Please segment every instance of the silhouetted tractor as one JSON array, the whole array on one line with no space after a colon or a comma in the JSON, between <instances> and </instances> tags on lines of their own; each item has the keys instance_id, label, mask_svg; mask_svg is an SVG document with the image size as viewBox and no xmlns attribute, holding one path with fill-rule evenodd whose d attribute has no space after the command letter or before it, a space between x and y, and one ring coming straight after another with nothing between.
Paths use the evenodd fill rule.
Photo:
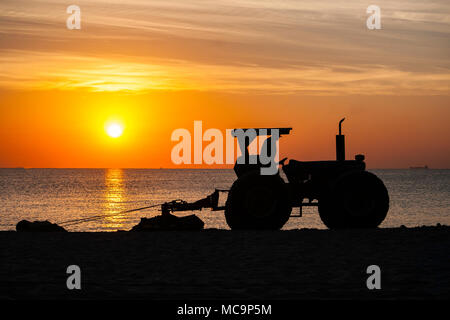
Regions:
<instances>
[{"instance_id":1,"label":"silhouetted tractor","mask_svg":"<svg viewBox=\"0 0 450 320\"><path fill-rule=\"evenodd\" d=\"M162 206L163 214L175 211L196 210L203 208L210 208L215 211L224 209L226 221L231 229L281 229L289 218L302 216L303 207L310 206L317 206L321 219L327 227L332 229L349 228L373 228L378 226L385 218L389 209L389 198L387 189L381 180L375 175L365 170L364 155L356 155L354 160L345 160L345 138L341 131L342 119L339 123L339 133L336 137L336 160L326 161L310 161L306 162L291 160L286 164L287 157L279 162L286 177L287 181L283 179L279 171L273 175L261 175L261 168L268 165L263 165L258 155L249 156L248 147L252 141L246 137L245 143L241 148L242 157L246 157L245 161L237 161L234 167L237 178L230 190L217 190L205 198L193 203L189 203L179 200L166 203ZM292 128L253 128L251 132L256 132L256 136L263 135L268 137L266 142L271 143L270 136L272 130L277 129L279 137L289 134ZM225 206L218 206L220 192L228 192L228 196ZM299 215L291 215L292 207L299 207ZM240 129L241 133L251 129ZM252 163L250 157L255 157Z\"/></svg>"}]
</instances>

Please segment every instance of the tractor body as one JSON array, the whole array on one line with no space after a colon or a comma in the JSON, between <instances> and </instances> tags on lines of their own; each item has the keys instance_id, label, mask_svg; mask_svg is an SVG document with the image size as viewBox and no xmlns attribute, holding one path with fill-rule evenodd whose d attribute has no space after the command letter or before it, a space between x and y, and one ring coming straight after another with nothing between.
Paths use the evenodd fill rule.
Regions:
<instances>
[{"instance_id":1,"label":"tractor body","mask_svg":"<svg viewBox=\"0 0 450 320\"><path fill-rule=\"evenodd\" d=\"M225 215L227 222L232 229L280 229L291 216L291 210L295 207L301 208L297 217L302 215L302 208L306 206L318 206L321 220L330 228L376 227L383 221L389 208L389 198L387 190L382 181L372 173L366 171L366 167L363 155L356 155L354 160L345 160L345 138L342 134L342 119L339 123L339 133L336 137L336 160L326 161L310 161L306 162L291 160L286 164L286 158L280 161L285 178L281 177L280 172L274 175L261 175L261 168L268 165L260 161L258 155L249 155L248 148L253 137L262 133L269 136L274 129L277 129L277 138L290 133L291 128L268 128L239 129L241 133L251 129L254 135L245 136L240 144L243 159L238 159L234 167L237 178L229 192L225 208ZM275 142L268 136L269 146Z\"/></svg>"},{"instance_id":2,"label":"tractor body","mask_svg":"<svg viewBox=\"0 0 450 320\"><path fill-rule=\"evenodd\" d=\"M310 161L306 162L291 160L286 164L287 158L278 161L275 146L281 137L290 133L293 128L260 128L234 129L233 134L237 137L242 156L237 159L234 169L237 177L230 190L216 190L211 195L192 203L180 200L164 203L161 207L162 214L168 214L175 211L200 210L207 207L214 211L225 210L225 218L231 229L281 229L291 217L301 217L303 207L317 206L320 218L329 229L356 228L373 228L378 226L385 218L389 209L389 195L384 183L375 175L367 171L363 155L356 155L353 160L345 160L345 138L342 134L342 119L339 123L339 133L336 137L336 160L326 161ZM248 149L251 143L258 136L267 136L259 154L250 154ZM229 192L224 206L219 206L219 195L223 192ZM262 174L264 168L275 165L274 174ZM299 214L291 215L292 208L299 208ZM285 178L283 178L278 166L281 165Z\"/></svg>"}]
</instances>

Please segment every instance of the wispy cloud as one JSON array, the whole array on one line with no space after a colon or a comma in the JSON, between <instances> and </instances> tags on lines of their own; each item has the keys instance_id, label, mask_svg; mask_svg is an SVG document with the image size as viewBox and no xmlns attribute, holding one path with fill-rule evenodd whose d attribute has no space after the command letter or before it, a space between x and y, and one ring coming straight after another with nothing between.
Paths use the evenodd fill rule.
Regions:
<instances>
[{"instance_id":1,"label":"wispy cloud","mask_svg":"<svg viewBox=\"0 0 450 320\"><path fill-rule=\"evenodd\" d=\"M265 0L171 1L154 0L150 1L132 0L126 2L115 0L77 1L82 10L82 30L70 31L65 28L67 2L60 1L3 0L0 6L0 56L0 86L12 88L85 88L89 90L126 90L136 92L159 89L183 90L246 91L259 91L278 93L300 92L311 94L448 94L450 81L449 46L450 5L445 0L426 2L404 0L396 2L377 1L382 10L382 30L370 31L365 27L367 2L363 1L269 1Z\"/></svg>"}]
</instances>

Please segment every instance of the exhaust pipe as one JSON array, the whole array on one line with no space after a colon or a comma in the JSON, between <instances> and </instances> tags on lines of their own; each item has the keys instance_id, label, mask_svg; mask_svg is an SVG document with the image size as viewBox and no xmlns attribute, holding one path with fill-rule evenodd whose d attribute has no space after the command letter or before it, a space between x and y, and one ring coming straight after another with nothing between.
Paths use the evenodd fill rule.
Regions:
<instances>
[{"instance_id":1,"label":"exhaust pipe","mask_svg":"<svg viewBox=\"0 0 450 320\"><path fill-rule=\"evenodd\" d=\"M344 161L345 159L345 135L342 135L342 122L346 119L344 118L340 120L339 125L339 135L336 135L336 160L339 161Z\"/></svg>"}]
</instances>

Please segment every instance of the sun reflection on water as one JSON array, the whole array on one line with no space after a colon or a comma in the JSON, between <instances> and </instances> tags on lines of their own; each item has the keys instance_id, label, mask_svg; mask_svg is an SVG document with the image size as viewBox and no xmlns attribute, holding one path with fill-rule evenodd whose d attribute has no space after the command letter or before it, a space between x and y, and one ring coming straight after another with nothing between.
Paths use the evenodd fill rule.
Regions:
<instances>
[{"instance_id":1,"label":"sun reflection on water","mask_svg":"<svg viewBox=\"0 0 450 320\"><path fill-rule=\"evenodd\" d=\"M126 196L125 193L124 178L124 174L123 169L106 169L105 176L105 181L104 204L104 208L103 212L107 215L103 220L103 224L105 228L112 229L119 229L124 227L126 223L126 215L111 215L125 210L124 205Z\"/></svg>"}]
</instances>

